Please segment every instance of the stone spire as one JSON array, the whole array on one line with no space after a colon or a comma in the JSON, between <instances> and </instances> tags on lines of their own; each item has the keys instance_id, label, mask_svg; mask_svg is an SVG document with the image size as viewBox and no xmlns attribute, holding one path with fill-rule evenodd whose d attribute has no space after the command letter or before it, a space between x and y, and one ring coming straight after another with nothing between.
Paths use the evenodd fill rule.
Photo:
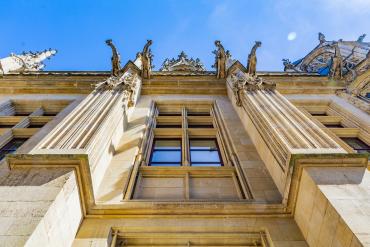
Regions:
<instances>
[{"instance_id":1,"label":"stone spire","mask_svg":"<svg viewBox=\"0 0 370 247\"><path fill-rule=\"evenodd\" d=\"M57 50L53 49L50 49L39 52L24 52L20 55L15 54L11 53L9 57L6 57L0 60L0 74L3 74L19 72L38 71L42 70L45 66L43 62L46 59L48 59L56 54Z\"/></svg>"}]
</instances>

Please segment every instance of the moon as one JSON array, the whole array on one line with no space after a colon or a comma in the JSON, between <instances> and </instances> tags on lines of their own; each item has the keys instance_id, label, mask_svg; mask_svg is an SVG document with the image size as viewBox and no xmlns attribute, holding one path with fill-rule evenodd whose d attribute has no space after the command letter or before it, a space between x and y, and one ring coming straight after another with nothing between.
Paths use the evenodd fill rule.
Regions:
<instances>
[{"instance_id":1,"label":"moon","mask_svg":"<svg viewBox=\"0 0 370 247\"><path fill-rule=\"evenodd\" d=\"M291 41L295 40L297 36L297 33L295 32L290 32L287 37L288 40Z\"/></svg>"}]
</instances>

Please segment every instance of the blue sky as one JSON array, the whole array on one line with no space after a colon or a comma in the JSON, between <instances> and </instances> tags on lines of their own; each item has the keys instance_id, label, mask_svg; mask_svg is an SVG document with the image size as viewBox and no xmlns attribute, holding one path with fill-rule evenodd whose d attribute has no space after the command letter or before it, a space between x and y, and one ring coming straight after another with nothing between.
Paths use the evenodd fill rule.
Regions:
<instances>
[{"instance_id":1,"label":"blue sky","mask_svg":"<svg viewBox=\"0 0 370 247\"><path fill-rule=\"evenodd\" d=\"M152 50L154 55L155 71L159 68L164 59L176 57L182 49L191 57L199 57L209 70L214 61L214 40L219 39L235 58L245 64L251 47L256 39L262 41L262 47L257 51L258 61L257 70L270 71L282 70L281 58L289 58L293 61L303 56L317 45L317 32L322 31L328 40L353 40L363 33L369 33L365 40L370 41L370 0L307 0L303 1L283 0L238 1L206 0L187 0L129 1L119 0L115 1L73 0L0 0L0 22L1 26L0 47L0 57L5 57L11 52L17 53L26 50L42 50L46 48L57 48L58 54L47 62L46 70L109 70L111 52L104 42L106 38L112 38L120 52L122 65L129 59L134 59L136 53L140 51L148 38L153 40ZM293 32L297 33L295 40L288 40L288 34Z\"/></svg>"}]
</instances>

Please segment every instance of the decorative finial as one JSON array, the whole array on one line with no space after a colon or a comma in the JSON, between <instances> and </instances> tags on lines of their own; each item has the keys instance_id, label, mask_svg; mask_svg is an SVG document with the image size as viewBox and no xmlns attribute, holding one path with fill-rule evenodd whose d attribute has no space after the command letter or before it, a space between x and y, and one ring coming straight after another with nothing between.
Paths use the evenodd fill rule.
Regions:
<instances>
[{"instance_id":1,"label":"decorative finial","mask_svg":"<svg viewBox=\"0 0 370 247\"><path fill-rule=\"evenodd\" d=\"M118 76L119 74L120 68L121 70L120 63L120 56L116 48L111 39L107 39L109 40L106 40L106 44L111 47L112 51L111 64L112 62L112 68L111 72L113 76Z\"/></svg>"},{"instance_id":2,"label":"decorative finial","mask_svg":"<svg viewBox=\"0 0 370 247\"><path fill-rule=\"evenodd\" d=\"M39 52L22 52L19 56L11 52L10 56L2 59L0 59L0 74L3 74L21 72L40 71L45 68L45 64L42 62L46 59L49 59L57 53L57 50L53 49L49 49Z\"/></svg>"},{"instance_id":3,"label":"decorative finial","mask_svg":"<svg viewBox=\"0 0 370 247\"><path fill-rule=\"evenodd\" d=\"M257 59L256 55L256 51L258 47L261 47L262 43L259 41L255 41L255 45L253 46L249 55L248 56L247 71L249 74L254 76L256 73Z\"/></svg>"}]
</instances>

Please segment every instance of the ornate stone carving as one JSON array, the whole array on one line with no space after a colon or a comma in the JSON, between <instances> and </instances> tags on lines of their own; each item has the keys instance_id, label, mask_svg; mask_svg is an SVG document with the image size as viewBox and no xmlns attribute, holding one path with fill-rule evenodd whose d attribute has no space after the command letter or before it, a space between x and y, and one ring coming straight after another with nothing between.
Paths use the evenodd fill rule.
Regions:
<instances>
[{"instance_id":1,"label":"ornate stone carving","mask_svg":"<svg viewBox=\"0 0 370 247\"><path fill-rule=\"evenodd\" d=\"M325 75L330 76L330 68L332 64L332 59L335 55L337 45L339 48L339 52L342 57L342 74L348 82L352 80L357 76L359 70L364 64L363 62L366 58L367 53L370 51L370 42L364 42L365 35L359 36L359 39L352 41L337 40L333 41L328 41L322 33L319 33L319 45L317 46L304 57L290 64L294 66L286 67L286 71L290 72L294 71L312 73L317 73L321 75ZM353 70L357 70L355 74Z\"/></svg>"},{"instance_id":2,"label":"ornate stone carving","mask_svg":"<svg viewBox=\"0 0 370 247\"><path fill-rule=\"evenodd\" d=\"M257 61L256 52L257 48L261 46L262 43L260 41L256 41L254 46L253 46L249 55L248 55L247 72L251 75L255 75L256 73L256 69Z\"/></svg>"},{"instance_id":3,"label":"ornate stone carving","mask_svg":"<svg viewBox=\"0 0 370 247\"><path fill-rule=\"evenodd\" d=\"M350 103L362 110L370 114L370 104L364 100L355 95L350 94L348 93L344 90L338 90L336 93L338 96L346 100Z\"/></svg>"},{"instance_id":4,"label":"ornate stone carving","mask_svg":"<svg viewBox=\"0 0 370 247\"><path fill-rule=\"evenodd\" d=\"M332 78L338 79L342 79L342 76L343 62L342 58L338 44L335 44L335 53L333 57L332 57L330 70L329 77Z\"/></svg>"},{"instance_id":5,"label":"ornate stone carving","mask_svg":"<svg viewBox=\"0 0 370 247\"><path fill-rule=\"evenodd\" d=\"M192 58L188 59L188 57L185 53L184 51L183 51L179 54L177 59L171 58L173 59L171 59L166 58L162 65L160 71L205 71L205 67L204 67L203 63L200 62L199 58L194 59Z\"/></svg>"},{"instance_id":6,"label":"ornate stone carving","mask_svg":"<svg viewBox=\"0 0 370 247\"><path fill-rule=\"evenodd\" d=\"M299 72L291 62L289 59L282 59L284 67L284 70L285 72L290 71Z\"/></svg>"},{"instance_id":7,"label":"ornate stone carving","mask_svg":"<svg viewBox=\"0 0 370 247\"><path fill-rule=\"evenodd\" d=\"M249 92L259 90L275 90L276 88L276 84L272 82L266 81L259 77L238 71L237 73L231 74L230 79L232 83L233 87L233 92L236 99L236 105L238 106L242 106L241 95L241 94L244 90Z\"/></svg>"},{"instance_id":8,"label":"ornate stone carving","mask_svg":"<svg viewBox=\"0 0 370 247\"><path fill-rule=\"evenodd\" d=\"M152 40L147 40L147 42L144 47L140 55L138 56L141 56L142 66L142 77L148 79L150 79L150 75L152 67L152 60L153 56L151 52L150 47L152 44Z\"/></svg>"},{"instance_id":9,"label":"ornate stone carving","mask_svg":"<svg viewBox=\"0 0 370 247\"><path fill-rule=\"evenodd\" d=\"M325 35L323 33L319 32L318 34L318 38L320 43L321 44L325 42L326 42Z\"/></svg>"},{"instance_id":10,"label":"ornate stone carving","mask_svg":"<svg viewBox=\"0 0 370 247\"><path fill-rule=\"evenodd\" d=\"M212 51L215 55L215 63L212 67L216 68L217 76L218 79L225 78L226 76L226 67L227 53L219 40L216 40L215 43L216 48L217 46L217 50Z\"/></svg>"},{"instance_id":11,"label":"ornate stone carving","mask_svg":"<svg viewBox=\"0 0 370 247\"><path fill-rule=\"evenodd\" d=\"M42 70L45 66L43 62L46 59L48 59L56 54L58 52L54 49L48 49L50 50L45 50L41 52L24 52L20 55L18 55L11 53L10 56L2 59L0 59L0 74L3 74L21 72L38 71Z\"/></svg>"},{"instance_id":12,"label":"ornate stone carving","mask_svg":"<svg viewBox=\"0 0 370 247\"><path fill-rule=\"evenodd\" d=\"M112 62L112 68L111 72L113 76L118 76L119 74L120 68L121 70L120 63L120 56L116 48L111 39L107 39L109 40L106 40L106 44L111 47L112 51L111 64Z\"/></svg>"}]
</instances>

